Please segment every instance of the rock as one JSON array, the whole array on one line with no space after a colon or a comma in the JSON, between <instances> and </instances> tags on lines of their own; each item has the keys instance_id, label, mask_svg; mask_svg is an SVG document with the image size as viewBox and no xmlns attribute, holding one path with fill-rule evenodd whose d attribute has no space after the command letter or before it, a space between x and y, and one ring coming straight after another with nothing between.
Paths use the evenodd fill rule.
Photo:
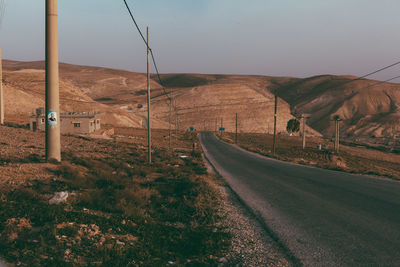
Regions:
<instances>
[{"instance_id":1,"label":"rock","mask_svg":"<svg viewBox=\"0 0 400 267\"><path fill-rule=\"evenodd\" d=\"M122 245L123 246L126 244L124 242L117 240L116 243L118 245Z\"/></svg>"},{"instance_id":2,"label":"rock","mask_svg":"<svg viewBox=\"0 0 400 267\"><path fill-rule=\"evenodd\" d=\"M227 263L228 262L226 258L224 257L223 257L219 259L219 262L222 263Z\"/></svg>"},{"instance_id":3,"label":"rock","mask_svg":"<svg viewBox=\"0 0 400 267\"><path fill-rule=\"evenodd\" d=\"M69 195L69 193L65 191L63 192L59 192L55 193L55 195L49 200L49 204L59 204L66 201Z\"/></svg>"}]
</instances>

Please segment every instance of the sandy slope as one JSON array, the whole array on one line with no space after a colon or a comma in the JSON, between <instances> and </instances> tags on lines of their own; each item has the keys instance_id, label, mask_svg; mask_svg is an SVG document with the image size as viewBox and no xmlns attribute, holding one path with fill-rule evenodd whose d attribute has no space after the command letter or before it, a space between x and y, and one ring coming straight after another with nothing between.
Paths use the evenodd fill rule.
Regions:
<instances>
[{"instance_id":1,"label":"sandy slope","mask_svg":"<svg viewBox=\"0 0 400 267\"><path fill-rule=\"evenodd\" d=\"M296 114L307 113L311 114L309 121L309 132L316 135L320 132L327 136L334 134L332 116L339 115L343 120L341 130L347 136L389 137L400 134L400 85L384 83L369 87L377 82L370 80L349 81L355 77L324 75L302 79L287 77L191 74L163 74L162 78L165 91L160 85L156 76L152 76L151 86L153 128L167 128L169 124L169 100L166 93L173 97L176 107L176 113L173 107L171 119L173 128L176 120L178 129L187 129L192 126L199 130L213 130L222 124L227 131L235 131L235 114L238 113L239 120L238 124L239 132L273 132L273 116L274 94L279 95L278 108L278 132L286 132L286 122ZM146 78L144 74L105 68L73 65L60 63L61 106L64 111L96 111L105 112L104 122L122 126L143 127L146 123L147 110L146 99ZM4 61L4 73L6 97L6 119L17 117L26 118L27 114L38 106L43 105L44 96L44 62L26 62Z\"/></svg>"},{"instance_id":2,"label":"sandy slope","mask_svg":"<svg viewBox=\"0 0 400 267\"><path fill-rule=\"evenodd\" d=\"M400 85L389 83L381 83L379 84L375 81L362 79L354 82L348 82L355 77L324 75L296 81L283 86L278 89L278 95L291 104L292 110L301 113L311 113L310 125L315 129L327 135L333 133L333 116L338 115L343 119L342 126L342 133L351 136L364 136L387 137L395 135L400 135Z\"/></svg>"}]
</instances>

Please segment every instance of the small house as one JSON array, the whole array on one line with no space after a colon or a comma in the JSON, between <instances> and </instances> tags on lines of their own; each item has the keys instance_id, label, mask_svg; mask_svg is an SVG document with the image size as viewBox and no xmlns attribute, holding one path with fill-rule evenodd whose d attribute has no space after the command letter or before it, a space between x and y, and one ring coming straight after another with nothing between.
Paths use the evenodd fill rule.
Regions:
<instances>
[{"instance_id":1,"label":"small house","mask_svg":"<svg viewBox=\"0 0 400 267\"><path fill-rule=\"evenodd\" d=\"M71 112L66 113L60 113L60 130L62 134L87 134L92 133L100 129L101 127L99 115L98 113L89 113L83 112L79 113ZM35 115L30 116L30 129L33 131L45 131L46 120L43 108L38 108Z\"/></svg>"}]
</instances>

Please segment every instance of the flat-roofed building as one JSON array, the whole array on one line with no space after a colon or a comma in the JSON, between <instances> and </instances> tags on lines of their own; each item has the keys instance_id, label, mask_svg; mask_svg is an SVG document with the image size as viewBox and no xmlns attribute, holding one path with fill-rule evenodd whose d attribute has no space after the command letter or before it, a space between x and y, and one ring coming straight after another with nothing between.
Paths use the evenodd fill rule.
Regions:
<instances>
[{"instance_id":1,"label":"flat-roofed building","mask_svg":"<svg viewBox=\"0 0 400 267\"><path fill-rule=\"evenodd\" d=\"M60 118L60 129L62 134L87 134L92 133L101 128L100 118L98 113L90 113L82 112L80 113L70 112L68 113L61 113ZM30 116L30 129L33 131L45 131L45 126L46 120L43 108L38 108L35 115Z\"/></svg>"}]
</instances>

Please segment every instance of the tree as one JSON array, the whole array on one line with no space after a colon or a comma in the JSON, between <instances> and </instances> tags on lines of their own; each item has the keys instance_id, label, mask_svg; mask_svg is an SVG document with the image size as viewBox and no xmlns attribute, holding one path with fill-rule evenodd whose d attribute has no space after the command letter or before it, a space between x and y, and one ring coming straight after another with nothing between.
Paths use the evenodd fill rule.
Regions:
<instances>
[{"instance_id":1,"label":"tree","mask_svg":"<svg viewBox=\"0 0 400 267\"><path fill-rule=\"evenodd\" d=\"M290 136L294 133L299 132L300 128L300 121L296 119L290 119L287 124L287 127L286 128L288 132L290 135Z\"/></svg>"}]
</instances>

